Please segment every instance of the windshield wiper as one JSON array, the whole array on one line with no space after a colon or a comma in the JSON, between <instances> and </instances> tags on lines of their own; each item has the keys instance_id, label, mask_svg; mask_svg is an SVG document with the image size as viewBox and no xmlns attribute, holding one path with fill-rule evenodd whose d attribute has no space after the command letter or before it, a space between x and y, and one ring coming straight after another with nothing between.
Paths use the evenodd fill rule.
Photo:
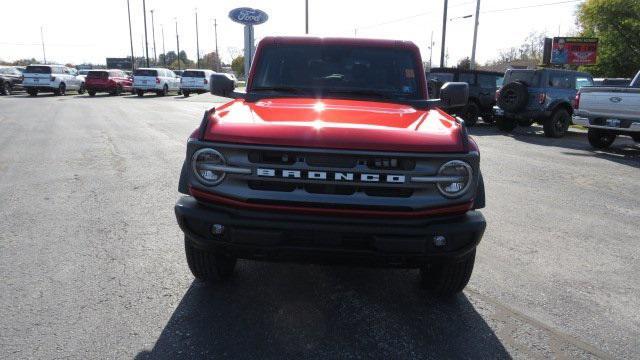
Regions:
<instances>
[{"instance_id":1,"label":"windshield wiper","mask_svg":"<svg viewBox=\"0 0 640 360\"><path fill-rule=\"evenodd\" d=\"M344 94L351 95L370 96L379 97L385 99L392 99L397 98L388 93L378 91L374 90L348 90L326 89L321 92L329 94Z\"/></svg>"},{"instance_id":2,"label":"windshield wiper","mask_svg":"<svg viewBox=\"0 0 640 360\"><path fill-rule=\"evenodd\" d=\"M296 93L300 93L304 92L302 89L293 87L281 86L270 86L266 87L256 87L251 89L251 91L272 91L281 92Z\"/></svg>"}]
</instances>

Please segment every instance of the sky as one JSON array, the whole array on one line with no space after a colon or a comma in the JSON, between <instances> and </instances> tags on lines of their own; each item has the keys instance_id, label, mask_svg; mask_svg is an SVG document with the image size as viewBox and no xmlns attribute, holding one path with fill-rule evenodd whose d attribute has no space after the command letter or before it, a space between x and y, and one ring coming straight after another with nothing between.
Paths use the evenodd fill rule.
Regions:
<instances>
[{"instance_id":1,"label":"sky","mask_svg":"<svg viewBox=\"0 0 640 360\"><path fill-rule=\"evenodd\" d=\"M43 35L47 60L62 63L89 63L104 64L106 57L122 57L131 56L126 0L31 0L3 2L2 11L7 14L0 23L0 60L10 61L22 58L35 58L42 62L41 27ZM149 55L153 59L153 38L150 10L154 10L156 55L163 52L162 30L164 33L164 47L167 52L176 49L176 20L181 50L185 50L191 60L196 58L196 37L195 18L196 10L198 15L200 55L215 50L213 20L218 22L218 46L223 62L229 63L233 56L241 54L243 46L243 26L230 20L227 15L231 9L244 6L261 9L269 15L269 21L255 27L256 39L272 35L305 35L304 0L208 0L146 0ZM393 1L361 0L309 0L309 34L317 36L327 36L395 39L412 41L419 46L424 61L428 61L431 53L429 46L433 34L433 63L438 64L440 55L443 8L443 0L397 0ZM483 63L496 57L499 51L520 44L530 32L543 32L549 36L570 35L575 32L575 12L580 1L546 0L481 0L476 61ZM475 14L476 0L449 0L446 47L449 55L447 65L454 66L458 60L471 55L474 19L461 17ZM130 0L134 54L142 57L144 45L143 0Z\"/></svg>"}]
</instances>

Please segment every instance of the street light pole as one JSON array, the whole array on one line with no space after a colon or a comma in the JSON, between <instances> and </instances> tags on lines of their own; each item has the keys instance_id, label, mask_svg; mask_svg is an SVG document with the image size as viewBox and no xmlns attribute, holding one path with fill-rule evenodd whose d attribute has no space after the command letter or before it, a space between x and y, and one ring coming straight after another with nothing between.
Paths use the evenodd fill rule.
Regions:
<instances>
[{"instance_id":1,"label":"street light pole","mask_svg":"<svg viewBox=\"0 0 640 360\"><path fill-rule=\"evenodd\" d=\"M132 73L135 69L135 60L133 47L132 34L131 18L130 13L130 9L129 0L127 0L128 19L129 25L130 38L131 56L131 67Z\"/></svg>"},{"instance_id":2,"label":"street light pole","mask_svg":"<svg viewBox=\"0 0 640 360\"><path fill-rule=\"evenodd\" d=\"M479 16L480 4L480 0L477 0L477 3L475 17L475 23L473 39L472 51L470 68L475 70L476 66L475 63L476 51L477 35L479 24Z\"/></svg>"},{"instance_id":3,"label":"street light pole","mask_svg":"<svg viewBox=\"0 0 640 360\"><path fill-rule=\"evenodd\" d=\"M178 27L177 18L175 19L176 33L177 51L178 70L181 70L180 63L180 51L179 44Z\"/></svg>"},{"instance_id":4,"label":"street light pole","mask_svg":"<svg viewBox=\"0 0 640 360\"><path fill-rule=\"evenodd\" d=\"M143 11L144 27L144 31L145 49L146 63L146 67L149 67L149 63L148 44L147 32L146 13L146 0L143 0Z\"/></svg>"},{"instance_id":5,"label":"street light pole","mask_svg":"<svg viewBox=\"0 0 640 360\"><path fill-rule=\"evenodd\" d=\"M164 26L165 25L161 24L162 43L163 56L162 63L163 61L163 66L166 66L166 56L165 45L164 30Z\"/></svg>"},{"instance_id":6,"label":"street light pole","mask_svg":"<svg viewBox=\"0 0 640 360\"><path fill-rule=\"evenodd\" d=\"M215 44L215 48L216 56L218 59L217 63L215 65L215 69L216 71L220 71L220 64L221 60L220 59L220 55L218 51L218 45L217 26L217 21L218 20L214 19L214 32Z\"/></svg>"},{"instance_id":7,"label":"street light pole","mask_svg":"<svg viewBox=\"0 0 640 360\"><path fill-rule=\"evenodd\" d=\"M156 48L155 35L154 16L154 9L150 10L152 19L152 37L153 43L154 59L154 63L157 64L157 55Z\"/></svg>"},{"instance_id":8,"label":"street light pole","mask_svg":"<svg viewBox=\"0 0 640 360\"><path fill-rule=\"evenodd\" d=\"M197 68L200 68L200 62L199 64L200 59L199 54L199 41L198 24L198 20L197 7L195 10L195 18L196 34L196 38L197 56Z\"/></svg>"},{"instance_id":9,"label":"street light pole","mask_svg":"<svg viewBox=\"0 0 640 360\"><path fill-rule=\"evenodd\" d=\"M43 33L43 28L41 25L41 40L42 44L43 56L44 64L47 64L45 48Z\"/></svg>"},{"instance_id":10,"label":"street light pole","mask_svg":"<svg viewBox=\"0 0 640 360\"><path fill-rule=\"evenodd\" d=\"M308 0L305 0L305 34L308 34L309 32L309 17L308 4Z\"/></svg>"},{"instance_id":11,"label":"street light pole","mask_svg":"<svg viewBox=\"0 0 640 360\"><path fill-rule=\"evenodd\" d=\"M446 34L447 16L448 4L448 0L444 0L443 21L442 30L441 51L440 63L440 67L444 67L445 53Z\"/></svg>"}]
</instances>

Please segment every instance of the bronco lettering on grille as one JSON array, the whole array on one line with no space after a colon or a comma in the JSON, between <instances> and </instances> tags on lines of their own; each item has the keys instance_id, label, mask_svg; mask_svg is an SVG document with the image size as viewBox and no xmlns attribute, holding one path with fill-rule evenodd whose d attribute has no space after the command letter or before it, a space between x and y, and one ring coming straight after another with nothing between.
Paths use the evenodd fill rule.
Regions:
<instances>
[{"instance_id":1,"label":"bronco lettering on grille","mask_svg":"<svg viewBox=\"0 0 640 360\"><path fill-rule=\"evenodd\" d=\"M328 181L352 182L356 181L374 183L396 183L401 184L406 182L406 175L392 174L364 173L346 172L334 172L311 170L288 170L284 169L256 168L256 175L262 177L278 178L301 179Z\"/></svg>"}]
</instances>

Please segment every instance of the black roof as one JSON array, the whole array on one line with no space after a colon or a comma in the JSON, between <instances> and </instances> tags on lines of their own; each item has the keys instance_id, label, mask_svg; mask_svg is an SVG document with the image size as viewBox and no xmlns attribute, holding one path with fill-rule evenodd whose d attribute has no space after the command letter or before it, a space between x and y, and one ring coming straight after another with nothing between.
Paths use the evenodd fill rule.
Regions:
<instances>
[{"instance_id":1,"label":"black roof","mask_svg":"<svg viewBox=\"0 0 640 360\"><path fill-rule=\"evenodd\" d=\"M434 68L430 68L429 73L433 73L437 72L442 73L471 73L484 74L491 75L502 76L505 74L501 72L482 70L477 70L465 69L457 68L438 67Z\"/></svg>"}]
</instances>

